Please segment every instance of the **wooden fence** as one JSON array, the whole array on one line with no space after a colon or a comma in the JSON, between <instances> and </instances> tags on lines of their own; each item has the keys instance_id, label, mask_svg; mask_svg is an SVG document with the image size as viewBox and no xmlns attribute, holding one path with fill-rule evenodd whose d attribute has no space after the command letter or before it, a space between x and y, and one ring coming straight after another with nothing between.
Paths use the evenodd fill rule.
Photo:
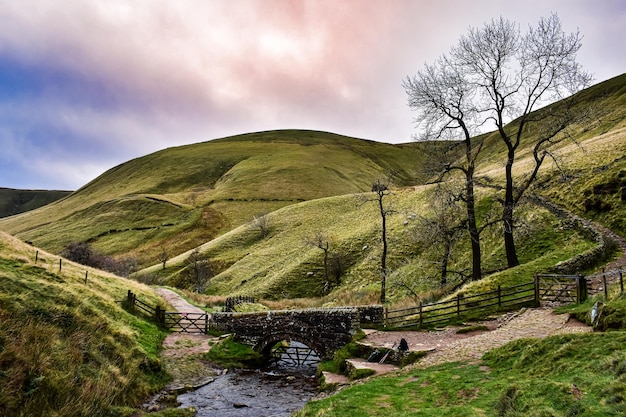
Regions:
<instances>
[{"instance_id":1,"label":"wooden fence","mask_svg":"<svg viewBox=\"0 0 626 417\"><path fill-rule=\"evenodd\" d=\"M209 330L210 318L208 313L169 312L158 306L152 306L138 299L132 291L128 290L127 298L129 307L132 311L137 311L156 321L158 325L174 332L189 333L202 333L206 334Z\"/></svg>"},{"instance_id":2,"label":"wooden fence","mask_svg":"<svg viewBox=\"0 0 626 417\"><path fill-rule=\"evenodd\" d=\"M429 304L420 304L415 307L385 311L384 325L388 327L426 327L438 324L444 324L448 322L474 316L483 317L496 311L509 310L525 306L539 306L535 282L531 282L505 288L499 287L495 290L474 295L465 296L459 293L455 298L445 301Z\"/></svg>"},{"instance_id":3,"label":"wooden fence","mask_svg":"<svg viewBox=\"0 0 626 417\"><path fill-rule=\"evenodd\" d=\"M608 287L612 284L619 284L619 292L624 293L623 270L615 270L589 276L545 274L536 274L532 282L505 288L499 286L496 290L470 296L457 295L454 299L430 304L420 304L415 307L393 310L385 310L384 325L388 327L426 327L434 325L442 325L457 320L480 317L486 317L494 312L510 310L524 306L538 307L542 302L564 304L584 302L591 295L604 294L605 299L608 299Z\"/></svg>"},{"instance_id":4,"label":"wooden fence","mask_svg":"<svg viewBox=\"0 0 626 417\"><path fill-rule=\"evenodd\" d=\"M236 296L232 297L227 297L223 310L225 312L231 312L236 311L236 307L241 304L246 303L255 303L256 301L254 297L250 296Z\"/></svg>"}]
</instances>

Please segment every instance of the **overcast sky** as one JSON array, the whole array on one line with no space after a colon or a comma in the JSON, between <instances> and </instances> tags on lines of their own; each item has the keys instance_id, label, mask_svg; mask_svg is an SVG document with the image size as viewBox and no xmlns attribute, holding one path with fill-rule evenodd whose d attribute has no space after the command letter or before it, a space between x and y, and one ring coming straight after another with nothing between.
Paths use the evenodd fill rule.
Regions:
<instances>
[{"instance_id":1,"label":"overcast sky","mask_svg":"<svg viewBox=\"0 0 626 417\"><path fill-rule=\"evenodd\" d=\"M448 51L471 26L478 27L499 16L518 22L522 29L555 11L568 32L580 30L584 38L578 61L600 82L626 72L626 0L436 0L314 0L308 1L278 0L0 0L0 187L39 189L76 189L119 163L168 147L256 131L295 128L320 130L391 143L410 142L415 131L402 80Z\"/></svg>"}]
</instances>

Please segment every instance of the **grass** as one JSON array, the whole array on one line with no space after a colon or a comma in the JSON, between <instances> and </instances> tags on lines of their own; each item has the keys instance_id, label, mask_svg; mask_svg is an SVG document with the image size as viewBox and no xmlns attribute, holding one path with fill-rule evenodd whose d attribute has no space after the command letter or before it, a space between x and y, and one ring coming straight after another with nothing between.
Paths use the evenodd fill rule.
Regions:
<instances>
[{"instance_id":1,"label":"grass","mask_svg":"<svg viewBox=\"0 0 626 417\"><path fill-rule=\"evenodd\" d=\"M272 211L297 202L333 195L353 193L369 189L371 178L383 176L387 172L394 172L398 183L406 185L415 183L419 177L420 145L393 145L361 140L323 132L285 130L264 132L168 149L135 159L111 169L67 198L19 217L0 221L1 229L56 253L73 240L90 241L95 248L110 255L130 255L138 258L142 265L155 263L163 245L173 255L195 247L250 220L255 213Z\"/></svg>"},{"instance_id":2,"label":"grass","mask_svg":"<svg viewBox=\"0 0 626 417\"><path fill-rule=\"evenodd\" d=\"M542 340L524 339L490 351L481 364L450 363L425 369L417 369L391 376L381 376L362 384L351 386L326 399L310 402L296 416L370 416L374 415L409 416L596 416L621 415L626 409L623 393L626 386L626 356L623 349L626 334L622 331L613 333L554 336Z\"/></svg>"},{"instance_id":3,"label":"grass","mask_svg":"<svg viewBox=\"0 0 626 417\"><path fill-rule=\"evenodd\" d=\"M57 258L41 250L35 265L35 249L0 232L0 380L0 409L3 415L99 416L114 412L118 407L135 407L168 380L158 358L161 343L165 335L156 326L126 312L120 305L129 288L143 299L156 304L158 299L152 290L135 282L90 269L88 283L84 283L85 267L66 262L59 273Z\"/></svg>"},{"instance_id":4,"label":"grass","mask_svg":"<svg viewBox=\"0 0 626 417\"><path fill-rule=\"evenodd\" d=\"M247 368L256 366L264 361L262 355L254 351L250 346L236 342L231 334L216 344L204 355L204 358L225 368Z\"/></svg>"}]
</instances>

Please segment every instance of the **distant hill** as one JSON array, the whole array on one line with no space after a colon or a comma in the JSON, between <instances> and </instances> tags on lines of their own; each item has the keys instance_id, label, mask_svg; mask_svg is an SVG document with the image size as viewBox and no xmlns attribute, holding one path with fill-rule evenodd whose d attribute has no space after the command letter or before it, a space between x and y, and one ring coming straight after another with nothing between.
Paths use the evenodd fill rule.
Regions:
<instances>
[{"instance_id":1,"label":"distant hill","mask_svg":"<svg viewBox=\"0 0 626 417\"><path fill-rule=\"evenodd\" d=\"M0 188L0 218L10 216L39 208L69 195L72 191L38 190L24 190L18 189Z\"/></svg>"},{"instance_id":2,"label":"distant hill","mask_svg":"<svg viewBox=\"0 0 626 417\"><path fill-rule=\"evenodd\" d=\"M285 130L254 133L167 149L129 161L111 169L63 200L31 212L0 221L0 229L56 253L71 242L86 241L99 251L109 255L135 256L142 265L155 263L164 247L172 256L197 246L251 220L255 214L271 212L287 205L324 197L368 191L374 179L390 175L399 186L421 184L426 176L421 172L424 144L393 145L347 137L330 133L298 130Z\"/></svg>"}]
</instances>

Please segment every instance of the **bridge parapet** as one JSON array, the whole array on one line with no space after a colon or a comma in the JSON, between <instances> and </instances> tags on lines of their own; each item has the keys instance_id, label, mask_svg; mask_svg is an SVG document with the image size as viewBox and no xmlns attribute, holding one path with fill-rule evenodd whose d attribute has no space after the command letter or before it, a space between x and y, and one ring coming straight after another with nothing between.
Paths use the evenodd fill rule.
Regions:
<instances>
[{"instance_id":1,"label":"bridge parapet","mask_svg":"<svg viewBox=\"0 0 626 417\"><path fill-rule=\"evenodd\" d=\"M248 313L213 313L211 320L211 326L225 332L233 333L238 341L252 346L256 351L264 353L276 343L282 340L290 340L297 341L306 345L312 349L323 359L331 358L334 351L349 343L359 328L361 314L358 308L328 308L293 310L282 310Z\"/></svg>"}]
</instances>

